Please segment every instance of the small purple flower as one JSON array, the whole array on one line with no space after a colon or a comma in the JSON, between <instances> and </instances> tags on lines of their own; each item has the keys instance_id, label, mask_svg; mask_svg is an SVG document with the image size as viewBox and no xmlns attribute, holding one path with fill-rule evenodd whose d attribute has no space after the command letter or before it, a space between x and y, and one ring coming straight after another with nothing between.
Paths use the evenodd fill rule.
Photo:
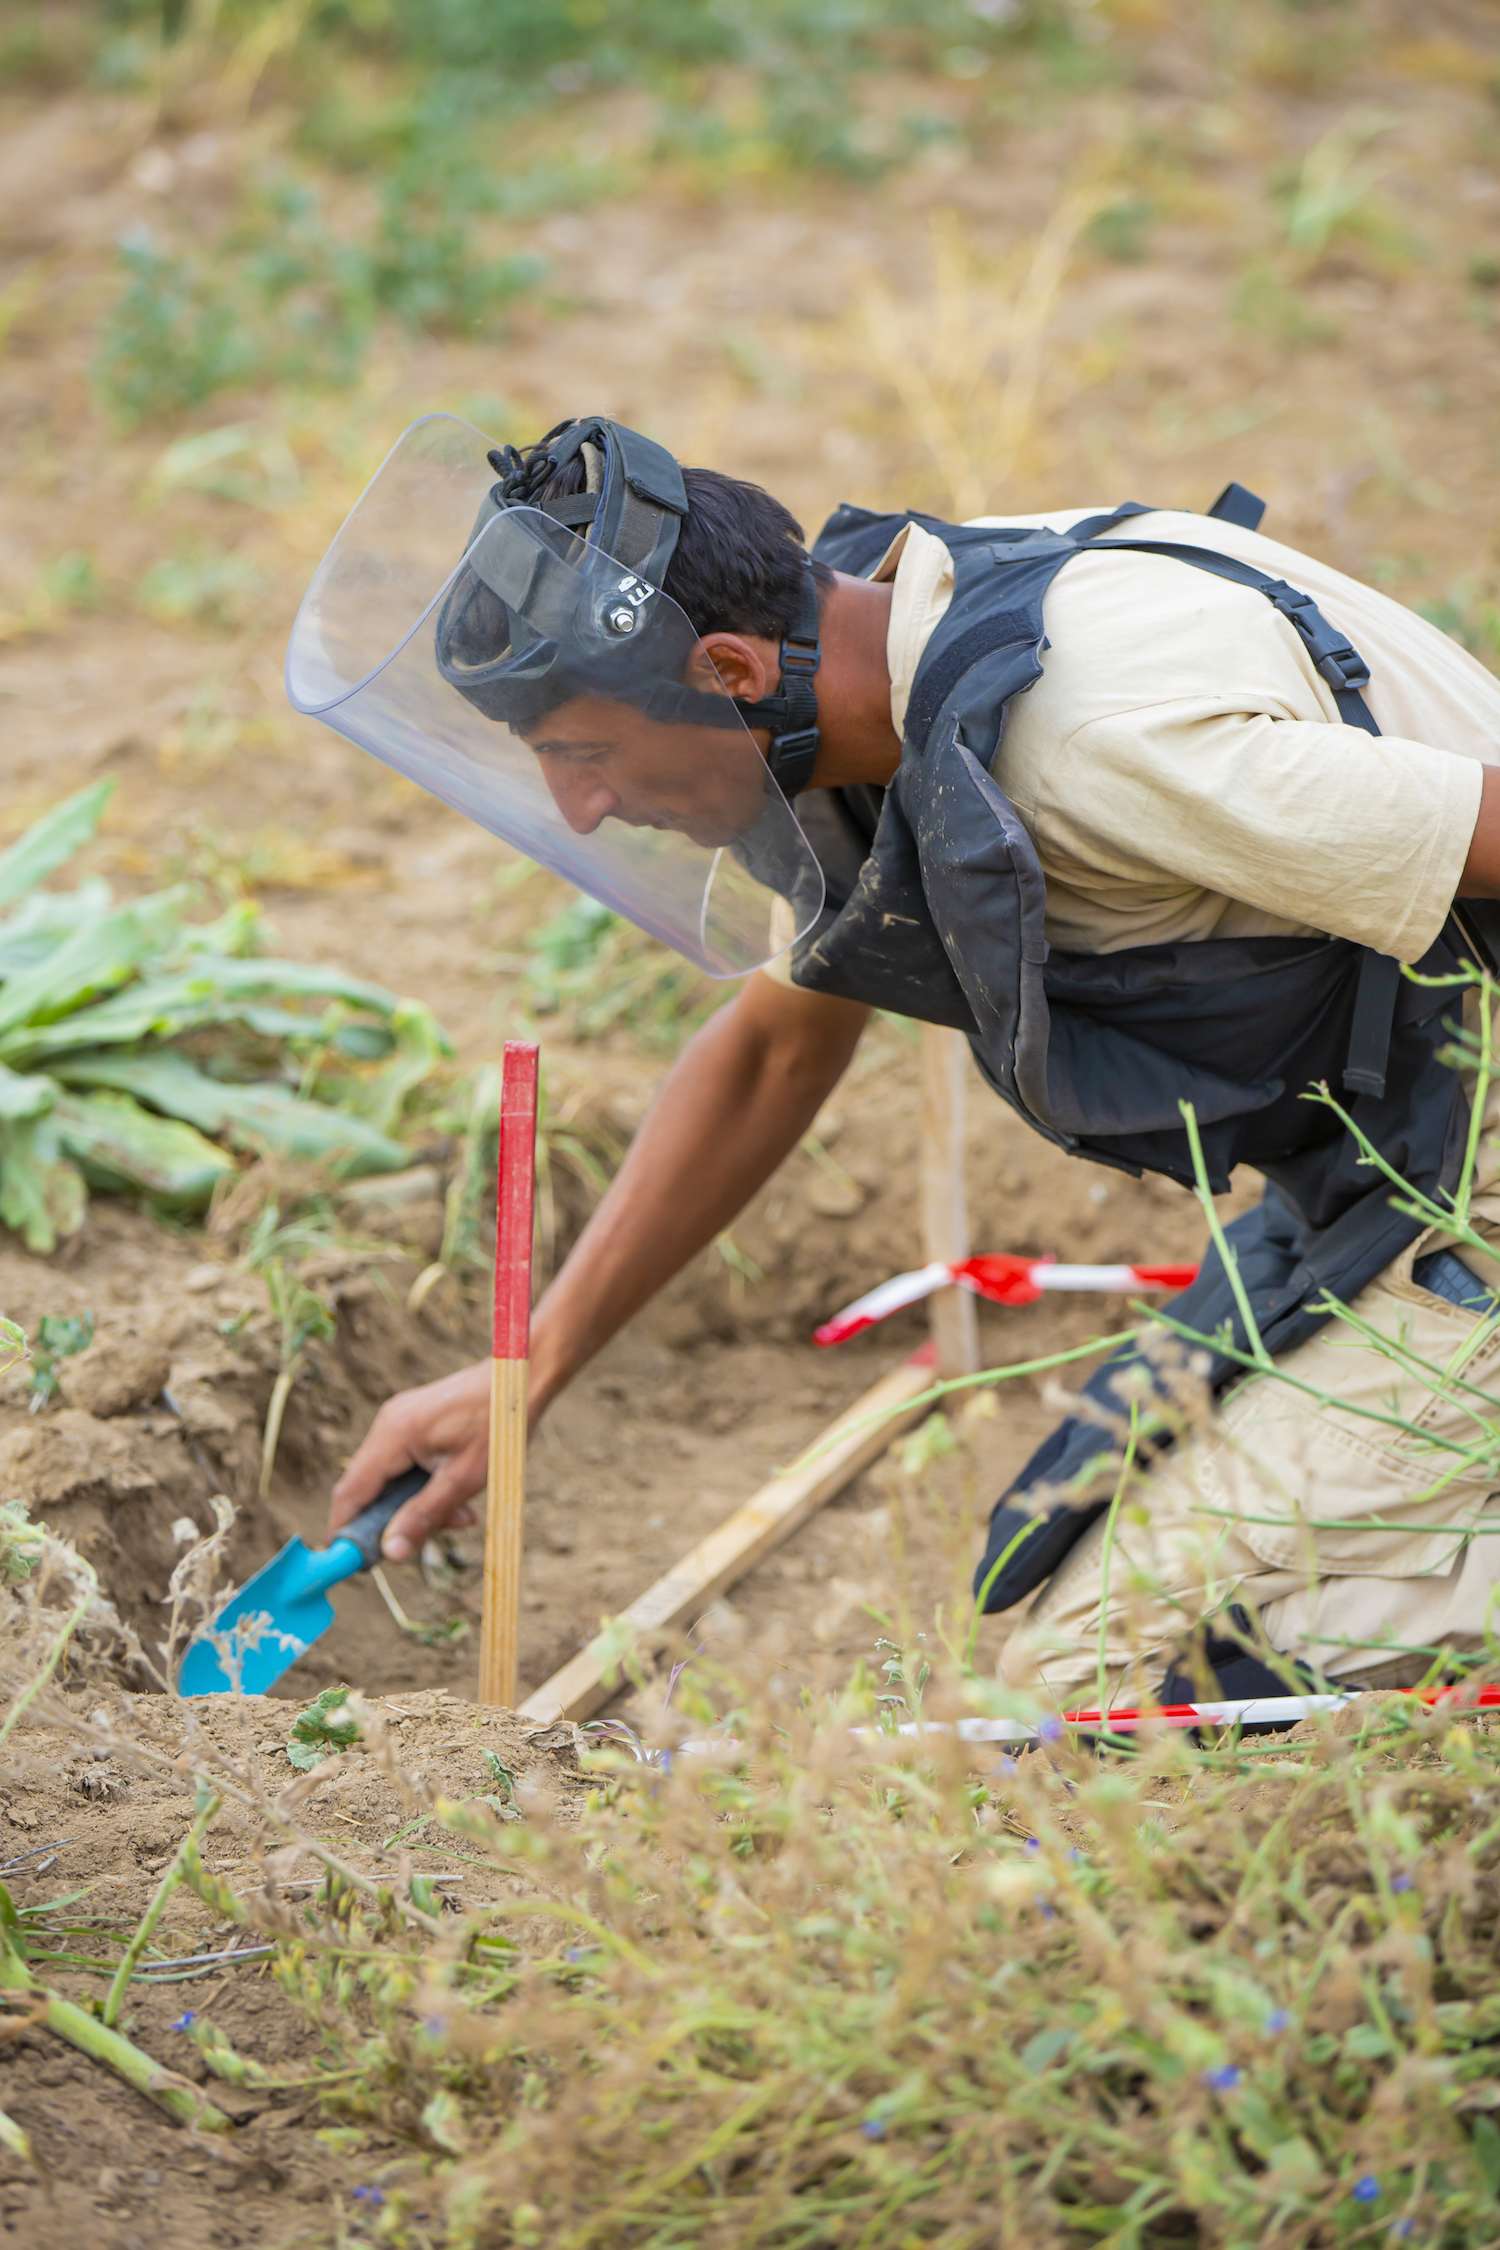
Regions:
<instances>
[{"instance_id":1,"label":"small purple flower","mask_svg":"<svg viewBox=\"0 0 1500 2250\"><path fill-rule=\"evenodd\" d=\"M424 2029L432 2039L437 2040L445 2037L447 2029L447 2022L445 2018L439 2015L431 2015L424 2019Z\"/></svg>"},{"instance_id":2,"label":"small purple flower","mask_svg":"<svg viewBox=\"0 0 1500 2250\"><path fill-rule=\"evenodd\" d=\"M1038 1723L1038 1735L1043 1742L1050 1742L1058 1740L1064 1731L1061 1720L1050 1714L1042 1715Z\"/></svg>"},{"instance_id":3,"label":"small purple flower","mask_svg":"<svg viewBox=\"0 0 1500 2250\"><path fill-rule=\"evenodd\" d=\"M1024 1849L1030 1853L1035 1853L1041 1850L1039 1839L1032 1837L1025 1838Z\"/></svg>"},{"instance_id":4,"label":"small purple flower","mask_svg":"<svg viewBox=\"0 0 1500 2250\"><path fill-rule=\"evenodd\" d=\"M1291 2022L1291 2012L1285 2008L1275 2008L1268 2017L1265 2029L1270 2034L1278 2034L1286 2030Z\"/></svg>"},{"instance_id":5,"label":"small purple flower","mask_svg":"<svg viewBox=\"0 0 1500 2250\"><path fill-rule=\"evenodd\" d=\"M1226 2064L1204 2072L1201 2081L1209 2090L1222 2093L1234 2089L1240 2082L1241 2072L1238 2066Z\"/></svg>"},{"instance_id":6,"label":"small purple flower","mask_svg":"<svg viewBox=\"0 0 1500 2250\"><path fill-rule=\"evenodd\" d=\"M1351 2191L1354 2200L1363 2203L1370 2203L1378 2199L1381 2191L1377 2176L1366 2173L1356 2180Z\"/></svg>"},{"instance_id":7,"label":"small purple flower","mask_svg":"<svg viewBox=\"0 0 1500 2250\"><path fill-rule=\"evenodd\" d=\"M196 2019L195 2011L189 2010L169 2026L171 2030L179 2032L187 2032Z\"/></svg>"},{"instance_id":8,"label":"small purple flower","mask_svg":"<svg viewBox=\"0 0 1500 2250\"><path fill-rule=\"evenodd\" d=\"M1040 1910L1044 1921L1050 1921L1056 1918L1056 1910L1048 1903L1042 1902Z\"/></svg>"},{"instance_id":9,"label":"small purple flower","mask_svg":"<svg viewBox=\"0 0 1500 2250\"><path fill-rule=\"evenodd\" d=\"M1403 2218L1393 2225L1392 2232L1399 2239L1407 2239L1415 2232L1416 2222L1410 2218Z\"/></svg>"},{"instance_id":10,"label":"small purple flower","mask_svg":"<svg viewBox=\"0 0 1500 2250\"><path fill-rule=\"evenodd\" d=\"M1412 1891L1414 1887L1414 1878L1407 1872L1398 1872L1391 1879L1391 1888L1394 1893L1404 1893Z\"/></svg>"},{"instance_id":11,"label":"small purple flower","mask_svg":"<svg viewBox=\"0 0 1500 2250\"><path fill-rule=\"evenodd\" d=\"M861 2123L859 2129L864 2137L876 2141L884 2140L887 2133L887 2128L883 2121L875 2118L868 2118Z\"/></svg>"},{"instance_id":12,"label":"small purple flower","mask_svg":"<svg viewBox=\"0 0 1500 2250\"><path fill-rule=\"evenodd\" d=\"M587 1956L587 1949L579 1946L573 1946L566 1949L564 1957L565 1961L570 1964L575 1964L584 1960Z\"/></svg>"},{"instance_id":13,"label":"small purple flower","mask_svg":"<svg viewBox=\"0 0 1500 2250\"><path fill-rule=\"evenodd\" d=\"M365 2202L376 2208L383 2206L386 2200L382 2190L373 2185L359 2185L353 2189L353 2199L358 2202Z\"/></svg>"}]
</instances>

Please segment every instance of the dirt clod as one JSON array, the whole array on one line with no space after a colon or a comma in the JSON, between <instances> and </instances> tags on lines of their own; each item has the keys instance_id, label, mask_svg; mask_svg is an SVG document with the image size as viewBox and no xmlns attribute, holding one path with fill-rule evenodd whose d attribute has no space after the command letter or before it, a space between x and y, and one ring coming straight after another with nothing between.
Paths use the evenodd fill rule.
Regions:
<instances>
[{"instance_id":1,"label":"dirt clod","mask_svg":"<svg viewBox=\"0 0 1500 2250\"><path fill-rule=\"evenodd\" d=\"M58 1371L59 1389L65 1402L101 1419L119 1416L159 1398L168 1380L170 1355L158 1338L128 1332L106 1338L101 1336L83 1352L63 1362Z\"/></svg>"}]
</instances>

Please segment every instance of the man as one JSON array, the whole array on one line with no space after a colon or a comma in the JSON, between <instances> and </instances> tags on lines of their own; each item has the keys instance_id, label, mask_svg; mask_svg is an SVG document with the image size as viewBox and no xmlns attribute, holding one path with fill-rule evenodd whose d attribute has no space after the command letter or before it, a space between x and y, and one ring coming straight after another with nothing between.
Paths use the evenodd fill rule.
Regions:
<instances>
[{"instance_id":1,"label":"man","mask_svg":"<svg viewBox=\"0 0 1500 2250\"><path fill-rule=\"evenodd\" d=\"M589 671L581 645L548 640L546 691L522 708L504 672L543 646L517 568L483 565L484 526L549 515L594 557L624 553L618 494L658 508L627 557L679 604L691 631L673 675L704 695L711 665L797 811L822 873L822 907L784 838L775 919L783 950L707 1023L674 1066L608 1194L535 1313L532 1415L738 1210L796 1145L851 1059L872 1004L964 1028L986 1079L1044 1135L1095 1161L1193 1179L1186 1101L1214 1189L1238 1162L1266 1172L1266 1201L1235 1229L1236 1276L1213 1254L1173 1317L1222 1343L1211 1368L1223 1410L1156 1462L1142 1511L1104 1521L1096 1484L1123 1395L1115 1363L1091 1384L1099 1409L1056 1432L998 1510L980 1580L992 1609L1042 1588L1004 1657L1006 1676L1066 1695L1136 1660L1159 1685L1201 1623L1225 1692L1262 1685L1248 1630L1340 1677L1385 1677L1394 1646L1481 1641L1500 1551L1480 1530L1500 1470L1474 1438L1474 1411L1500 1354L1482 1248L1402 1213L1361 1152L1370 1145L1419 1193L1441 1197L1457 1179L1469 1110L1445 1053L1453 990L1401 979L1400 963L1449 977L1484 943L1453 903L1500 896L1500 683L1437 630L1376 591L1258 535L1259 503L1233 485L1208 518L1138 509L945 523L839 510L807 562L794 519L765 493L707 471L627 475L617 426L600 419L563 425L525 455L490 456L501 473L438 627L436 668L451 687L521 737L572 837L693 825L638 783L649 725L669 709L661 678ZM485 1474L488 1369L483 1364L389 1401L334 1493L333 1528L414 1460L433 1476L387 1532L386 1554L401 1560L442 1523L468 1523ZM1500 1171L1483 1142L1472 1212L1481 1239L1500 1224ZM499 683L488 706L452 651L466 632ZM1328 1292L1380 1346L1356 1352ZM1276 1355L1280 1375L1242 1376L1256 1348ZM754 870L760 845L741 830L731 855ZM1326 1085L1359 1128L1304 1095ZM1459 1354L1469 1391L1435 1374ZM1047 1508L1060 1485L1093 1507Z\"/></svg>"}]
</instances>

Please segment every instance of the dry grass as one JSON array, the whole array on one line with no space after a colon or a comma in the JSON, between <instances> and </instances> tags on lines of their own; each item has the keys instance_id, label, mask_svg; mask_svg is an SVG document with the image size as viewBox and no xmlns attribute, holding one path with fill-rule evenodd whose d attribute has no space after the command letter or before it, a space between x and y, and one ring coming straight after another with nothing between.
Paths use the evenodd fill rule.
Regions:
<instances>
[{"instance_id":1,"label":"dry grass","mask_svg":"<svg viewBox=\"0 0 1500 2250\"><path fill-rule=\"evenodd\" d=\"M1275 1742L1202 1747L1165 1735L1123 1759L1059 1741L1015 1758L963 1748L951 1733L882 1734L899 1717L995 1706L994 1692L912 1648L842 1687L695 1667L661 1738L693 1731L717 1746L702 1753L602 1746L588 1758L596 1783L579 1825L529 1798L522 1821L403 1780L413 1812L430 1811L428 1870L489 1863L510 1878L501 1907L446 1916L409 1866L366 1876L317 1836L310 1775L273 1798L202 1737L173 1768L203 1830L214 1799L260 1813L268 1849L300 1846L326 1869L320 1897L291 1911L259 1869L249 1904L184 1850L180 1872L217 1914L275 1943L277 1978L317 2032L329 2119L394 2135L402 2152L362 2175L377 2240L418 2250L595 2250L858 2244L869 2250L1075 2250L1084 2243L1318 2246L1407 2240L1475 2249L1496 2239L1500 2136L1491 2120L1500 2019L1500 1739L1496 1719L1376 1699ZM75 1684L113 1636L72 1556L30 1541L32 1573L7 1613L8 1684L37 1719L77 1729L77 1703L38 1679L71 1618L95 1651L71 1656ZM115 1757L166 1773L171 1729L125 1716L110 1737ZM211 2009L191 2029L212 2075L253 2085L258 2065L215 2031ZM398 1770L378 1708L355 1702L366 1755ZM11 1936L47 1977L45 1915Z\"/></svg>"}]
</instances>

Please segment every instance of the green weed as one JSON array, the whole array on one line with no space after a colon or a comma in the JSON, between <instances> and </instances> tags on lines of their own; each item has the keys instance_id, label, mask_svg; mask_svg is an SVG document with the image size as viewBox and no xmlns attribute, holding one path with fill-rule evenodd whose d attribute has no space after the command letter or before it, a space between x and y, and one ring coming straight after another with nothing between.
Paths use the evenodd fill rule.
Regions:
<instances>
[{"instance_id":1,"label":"green weed","mask_svg":"<svg viewBox=\"0 0 1500 2250\"><path fill-rule=\"evenodd\" d=\"M143 237L121 247L126 286L102 325L94 363L94 384L105 406L126 425L195 408L222 391L273 382L342 386L358 376L378 316L388 312L414 328L470 334L491 328L502 309L541 280L546 262L528 252L488 256L475 245L471 198L435 193L428 182L402 176L387 185L376 224L352 240L328 225L317 193L304 183L283 180L257 195L214 243L169 252Z\"/></svg>"},{"instance_id":2,"label":"green weed","mask_svg":"<svg viewBox=\"0 0 1500 2250\"><path fill-rule=\"evenodd\" d=\"M142 577L136 598L143 613L171 627L190 622L222 631L236 631L254 623L260 617L271 581L267 573L245 556L201 546L185 554L163 560L151 566Z\"/></svg>"},{"instance_id":3,"label":"green weed","mask_svg":"<svg viewBox=\"0 0 1500 2250\"><path fill-rule=\"evenodd\" d=\"M649 1052L673 1053L724 997L704 978L599 903L582 896L531 934L527 942L532 961L525 977L536 1014L559 1017L566 1037L587 1041L622 1029Z\"/></svg>"},{"instance_id":4,"label":"green weed","mask_svg":"<svg viewBox=\"0 0 1500 2250\"><path fill-rule=\"evenodd\" d=\"M1312 303L1304 291L1269 261L1254 261L1243 271L1231 298L1231 316L1235 322L1275 350L1293 352L1335 340L1340 331L1337 319Z\"/></svg>"},{"instance_id":5,"label":"green weed","mask_svg":"<svg viewBox=\"0 0 1500 2250\"><path fill-rule=\"evenodd\" d=\"M38 1321L35 1343L30 1353L31 1375L31 1411L36 1412L58 1394L59 1384L57 1369L62 1360L87 1350L94 1338L94 1319L90 1312L77 1315L45 1314Z\"/></svg>"},{"instance_id":6,"label":"green weed","mask_svg":"<svg viewBox=\"0 0 1500 2250\"><path fill-rule=\"evenodd\" d=\"M1466 577L1453 582L1443 599L1414 601L1411 607L1493 668L1500 668L1500 605L1491 593L1482 592L1476 580Z\"/></svg>"},{"instance_id":7,"label":"green weed","mask_svg":"<svg viewBox=\"0 0 1500 2250\"><path fill-rule=\"evenodd\" d=\"M42 604L47 608L86 612L102 607L105 592L94 556L88 551L74 551L63 555L41 572L38 583Z\"/></svg>"},{"instance_id":8,"label":"green weed","mask_svg":"<svg viewBox=\"0 0 1500 2250\"><path fill-rule=\"evenodd\" d=\"M123 423L188 411L224 389L249 381L259 369L262 353L253 329L237 317L232 297L222 280L188 258L162 250L147 234L123 243L118 254L125 287L101 326L94 362L94 381L102 399Z\"/></svg>"},{"instance_id":9,"label":"green weed","mask_svg":"<svg viewBox=\"0 0 1500 2250\"><path fill-rule=\"evenodd\" d=\"M1310 147L1300 166L1279 180L1274 191L1282 207L1286 240L1291 249L1308 267L1318 262L1339 237L1359 241L1381 253L1388 262L1405 263L1414 253L1415 244L1376 191L1384 170L1364 154L1395 122L1387 112L1365 108L1351 113Z\"/></svg>"},{"instance_id":10,"label":"green weed","mask_svg":"<svg viewBox=\"0 0 1500 2250\"><path fill-rule=\"evenodd\" d=\"M1153 206L1149 200L1139 198L1125 200L1109 205L1094 217L1085 231L1090 244L1104 257L1119 263L1139 263L1145 257L1147 230L1153 215Z\"/></svg>"}]
</instances>

